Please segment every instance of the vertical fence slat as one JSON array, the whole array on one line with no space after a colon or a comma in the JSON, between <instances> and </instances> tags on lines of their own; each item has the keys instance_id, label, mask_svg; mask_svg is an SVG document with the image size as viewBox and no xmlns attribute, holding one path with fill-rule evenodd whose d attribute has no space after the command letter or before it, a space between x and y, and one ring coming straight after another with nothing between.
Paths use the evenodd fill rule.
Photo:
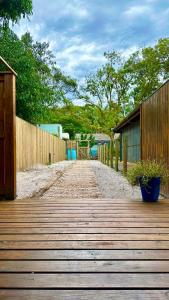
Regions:
<instances>
[{"instance_id":1,"label":"vertical fence slat","mask_svg":"<svg viewBox=\"0 0 169 300\"><path fill-rule=\"evenodd\" d=\"M17 117L16 118L16 142L17 140L16 147L17 167L17 171L33 167L39 164L43 164L44 165L49 163L49 153L51 153L51 159L53 163L60 161L65 159L65 142L58 138L53 136L31 124Z\"/></svg>"},{"instance_id":2,"label":"vertical fence slat","mask_svg":"<svg viewBox=\"0 0 169 300\"><path fill-rule=\"evenodd\" d=\"M117 139L115 142L115 169L118 173L119 167L118 168L119 161L119 142Z\"/></svg>"}]
</instances>

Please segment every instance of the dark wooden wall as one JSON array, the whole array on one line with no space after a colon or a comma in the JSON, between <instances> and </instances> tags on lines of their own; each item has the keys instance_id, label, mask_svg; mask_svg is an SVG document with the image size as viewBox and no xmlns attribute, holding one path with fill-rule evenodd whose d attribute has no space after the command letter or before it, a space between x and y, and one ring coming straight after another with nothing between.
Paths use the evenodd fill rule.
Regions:
<instances>
[{"instance_id":1,"label":"dark wooden wall","mask_svg":"<svg viewBox=\"0 0 169 300\"><path fill-rule=\"evenodd\" d=\"M141 152L141 158L146 161L147 159L159 161L164 161L169 168L169 81L158 90L146 101L142 103L141 110L141 145L142 143ZM163 192L169 194L169 185L163 188Z\"/></svg>"},{"instance_id":2,"label":"dark wooden wall","mask_svg":"<svg viewBox=\"0 0 169 300\"><path fill-rule=\"evenodd\" d=\"M16 128L15 119L16 111L15 113L16 98L15 79L15 75L11 73L7 72L8 73L0 73L0 198L8 199L11 200L15 199L16 195Z\"/></svg>"}]
</instances>

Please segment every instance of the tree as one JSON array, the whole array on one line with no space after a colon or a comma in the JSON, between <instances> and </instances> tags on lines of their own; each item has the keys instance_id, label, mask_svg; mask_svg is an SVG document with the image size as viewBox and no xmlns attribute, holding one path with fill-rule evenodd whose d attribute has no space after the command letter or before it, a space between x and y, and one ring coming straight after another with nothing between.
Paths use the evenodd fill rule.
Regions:
<instances>
[{"instance_id":1,"label":"tree","mask_svg":"<svg viewBox=\"0 0 169 300\"><path fill-rule=\"evenodd\" d=\"M32 14L32 0L1 0L0 3L0 20L5 28L5 26L8 26L10 20L15 23L16 23L20 20L19 19L23 17L24 18Z\"/></svg>"},{"instance_id":2,"label":"tree","mask_svg":"<svg viewBox=\"0 0 169 300\"><path fill-rule=\"evenodd\" d=\"M105 53L106 63L96 73L89 76L86 80L85 86L83 88L83 93L82 97L84 100L93 110L95 122L94 122L97 132L102 131L109 134L112 127L113 127L141 102L151 95L165 80L169 78L169 38L160 39L154 47L146 47L135 52L127 59L120 54L114 51L109 53ZM88 107L88 113L90 114L89 109Z\"/></svg>"},{"instance_id":3,"label":"tree","mask_svg":"<svg viewBox=\"0 0 169 300\"><path fill-rule=\"evenodd\" d=\"M82 97L87 104L95 109L95 113L97 114L98 128L100 127L100 131L110 134L111 128L116 125L119 121L120 117L124 117L128 111L129 101L129 96L128 92L130 87L130 78L126 72L125 73L124 64L122 58L119 53L114 51L111 53L104 53L105 57L107 60L106 64L93 75L90 75L86 80L85 86L83 88L84 93Z\"/></svg>"},{"instance_id":4,"label":"tree","mask_svg":"<svg viewBox=\"0 0 169 300\"><path fill-rule=\"evenodd\" d=\"M67 103L68 99L74 100L77 97L78 93L78 88L77 81L69 76L64 74L59 68L54 66L53 69L53 84L57 93L58 99L60 102L61 103Z\"/></svg>"},{"instance_id":5,"label":"tree","mask_svg":"<svg viewBox=\"0 0 169 300\"><path fill-rule=\"evenodd\" d=\"M40 115L45 113L46 107L52 104L55 100L55 96L53 87L47 82L47 76L42 74L38 67L38 63L36 57L35 57L31 47L27 47L24 42L24 41L19 39L16 34L9 29L5 29L1 28L0 33L0 52L1 54L13 68L18 74L17 79L17 115L22 118L33 123L36 123L37 117Z\"/></svg>"},{"instance_id":6,"label":"tree","mask_svg":"<svg viewBox=\"0 0 169 300\"><path fill-rule=\"evenodd\" d=\"M169 37L164 39L160 39L154 47L147 47L137 51L132 54L126 62L125 65L126 72L131 75L131 89L130 96L135 105L137 105L151 95L165 80L169 78Z\"/></svg>"},{"instance_id":7,"label":"tree","mask_svg":"<svg viewBox=\"0 0 169 300\"><path fill-rule=\"evenodd\" d=\"M1 54L18 74L17 79L17 115L26 120L33 123L37 123L41 119L47 119L47 115L48 109L61 104L60 93L64 94L62 89L56 86L56 82L54 70L57 67L55 63L55 57L49 49L48 43L44 43L34 42L29 33L26 33L20 40L14 32L8 28L4 29L0 28L0 52ZM64 82L65 90L66 88L66 83ZM62 78L66 78L66 74ZM71 83L67 82L67 86ZM62 74L60 70L60 77ZM61 85L61 78L60 83Z\"/></svg>"}]
</instances>

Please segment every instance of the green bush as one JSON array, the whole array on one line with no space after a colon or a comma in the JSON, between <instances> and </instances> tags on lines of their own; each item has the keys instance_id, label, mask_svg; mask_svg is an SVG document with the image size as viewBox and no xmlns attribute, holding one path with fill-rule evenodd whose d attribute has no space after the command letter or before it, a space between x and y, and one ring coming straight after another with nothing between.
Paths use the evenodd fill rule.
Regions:
<instances>
[{"instance_id":1,"label":"green bush","mask_svg":"<svg viewBox=\"0 0 169 300\"><path fill-rule=\"evenodd\" d=\"M169 178L169 172L165 165L162 163L157 163L156 161L152 161L148 160L146 161L141 161L139 162L133 167L128 171L127 178L129 182L132 185L137 185L139 182L139 178L142 177L142 184L146 186L151 179L155 177L160 177L161 179L161 183L164 184L166 183L168 178Z\"/></svg>"}]
</instances>

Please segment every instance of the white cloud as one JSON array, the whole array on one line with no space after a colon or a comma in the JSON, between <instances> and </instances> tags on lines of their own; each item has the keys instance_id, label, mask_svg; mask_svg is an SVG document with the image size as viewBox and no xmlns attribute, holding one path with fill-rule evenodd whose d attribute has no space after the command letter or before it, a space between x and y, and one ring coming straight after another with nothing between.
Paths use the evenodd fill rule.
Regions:
<instances>
[{"instance_id":1,"label":"white cloud","mask_svg":"<svg viewBox=\"0 0 169 300\"><path fill-rule=\"evenodd\" d=\"M100 46L94 43L95 42L87 43L83 42L80 38L78 40L77 38L71 40L71 44L69 45L65 45L64 49L60 50L61 49L55 50L56 59L58 63L61 67L65 69L65 71L69 73L74 76L76 75L76 68L78 68L78 66L82 65L82 67L86 65L86 64L97 65L97 66L104 62L104 58L103 54L104 50L104 45Z\"/></svg>"},{"instance_id":2,"label":"white cloud","mask_svg":"<svg viewBox=\"0 0 169 300\"><path fill-rule=\"evenodd\" d=\"M120 49L123 55L127 57L139 48L150 43L154 40L167 34L167 30L169 23L169 11L162 4L160 5L161 0L116 1L110 0L41 0L33 0L34 8L34 15L30 18L30 22L26 19L20 22L20 24L15 26L15 32L20 36L28 30L35 40L49 42L50 48L56 56L56 63L65 72L81 80L89 73L95 70L104 64L105 59L103 55L104 51L111 51Z\"/></svg>"},{"instance_id":3,"label":"white cloud","mask_svg":"<svg viewBox=\"0 0 169 300\"><path fill-rule=\"evenodd\" d=\"M154 3L160 1L158 0L146 0L147 3Z\"/></svg>"},{"instance_id":4,"label":"white cloud","mask_svg":"<svg viewBox=\"0 0 169 300\"><path fill-rule=\"evenodd\" d=\"M36 41L37 38L38 40L39 38L39 37L42 31L43 31L44 25L43 23L37 23L33 24L28 22L30 21L28 21L23 20L19 22L19 24L14 25L13 28L15 32L16 32L19 37L20 37L27 32L31 32L30 33Z\"/></svg>"},{"instance_id":5,"label":"white cloud","mask_svg":"<svg viewBox=\"0 0 169 300\"><path fill-rule=\"evenodd\" d=\"M81 19L88 17L89 13L85 7L79 2L81 1L73 1L72 3L68 3L65 10L64 10L62 14L65 15L71 15L78 18L83 18Z\"/></svg>"},{"instance_id":6,"label":"white cloud","mask_svg":"<svg viewBox=\"0 0 169 300\"><path fill-rule=\"evenodd\" d=\"M151 10L149 6L145 5L135 5L137 6L132 6L127 9L124 13L126 16L131 17L137 17L137 16L149 13Z\"/></svg>"},{"instance_id":7,"label":"white cloud","mask_svg":"<svg viewBox=\"0 0 169 300\"><path fill-rule=\"evenodd\" d=\"M52 20L53 20L66 16L72 16L77 18L78 19L83 19L88 17L89 13L85 3L81 0L70 0L72 1L64 0L59 1L57 0L48 0L50 1L42 0L33 0L34 6L34 20L37 16L42 18L45 15Z\"/></svg>"},{"instance_id":8,"label":"white cloud","mask_svg":"<svg viewBox=\"0 0 169 300\"><path fill-rule=\"evenodd\" d=\"M121 52L124 57L127 58L133 53L137 51L139 48L137 45L133 45L133 46L126 49L121 49Z\"/></svg>"}]
</instances>

